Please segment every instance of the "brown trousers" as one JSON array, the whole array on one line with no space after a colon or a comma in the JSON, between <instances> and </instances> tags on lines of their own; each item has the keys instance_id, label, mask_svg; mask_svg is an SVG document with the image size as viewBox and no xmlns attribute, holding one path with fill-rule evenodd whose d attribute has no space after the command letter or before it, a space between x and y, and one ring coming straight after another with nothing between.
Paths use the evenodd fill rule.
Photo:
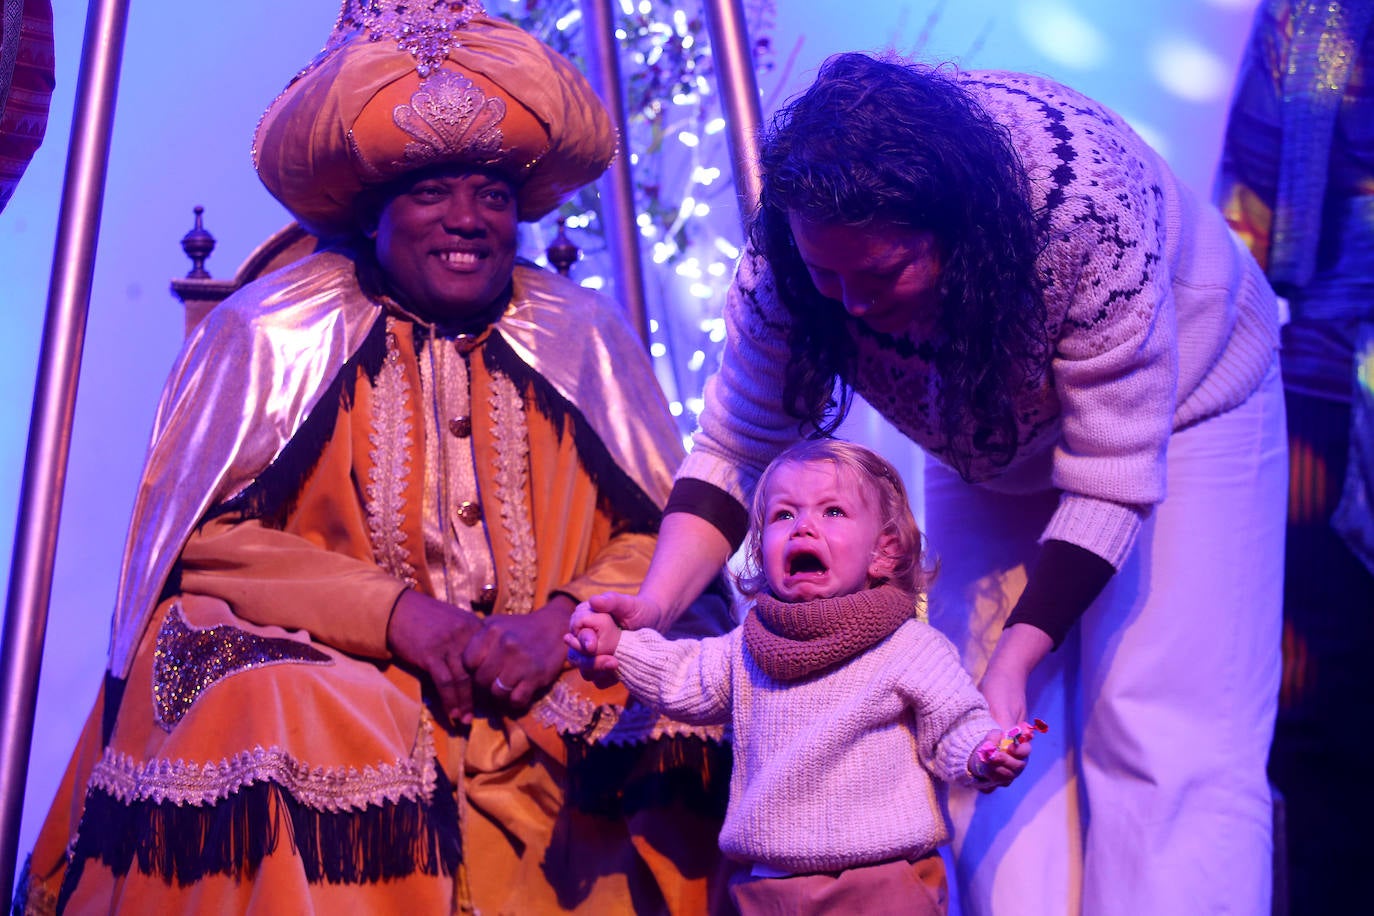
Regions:
<instances>
[{"instance_id":1,"label":"brown trousers","mask_svg":"<svg viewBox=\"0 0 1374 916\"><path fill-rule=\"evenodd\" d=\"M848 869L835 873L808 874L782 877L758 877L743 871L731 882L730 895L742 916L820 916L824 914L862 913L866 916L946 916L948 904L948 890L944 865L938 853L933 852L913 862L900 860Z\"/></svg>"}]
</instances>

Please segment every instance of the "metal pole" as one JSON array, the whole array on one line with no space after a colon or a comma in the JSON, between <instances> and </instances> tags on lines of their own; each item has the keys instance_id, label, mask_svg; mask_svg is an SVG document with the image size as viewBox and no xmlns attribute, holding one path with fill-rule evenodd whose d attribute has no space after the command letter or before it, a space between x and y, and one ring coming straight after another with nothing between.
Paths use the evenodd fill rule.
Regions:
<instances>
[{"instance_id":1,"label":"metal pole","mask_svg":"<svg viewBox=\"0 0 1374 916\"><path fill-rule=\"evenodd\" d=\"M17 848L62 499L89 301L119 72L129 0L94 0L88 11L50 285L15 537L0 663L0 886L6 906L12 898Z\"/></svg>"},{"instance_id":2,"label":"metal pole","mask_svg":"<svg viewBox=\"0 0 1374 916\"><path fill-rule=\"evenodd\" d=\"M717 83L724 105L737 199L743 224L747 226L758 205L761 193L758 150L761 115L760 97L753 65L753 57L741 0L702 0L717 77Z\"/></svg>"},{"instance_id":3,"label":"metal pole","mask_svg":"<svg viewBox=\"0 0 1374 916\"><path fill-rule=\"evenodd\" d=\"M608 111L621 142L620 152L600 184L605 234L610 255L616 295L630 313L631 319L647 349L649 336L645 288L629 153L625 144L629 135L611 0L587 0L582 6L591 65L589 78Z\"/></svg>"}]
</instances>

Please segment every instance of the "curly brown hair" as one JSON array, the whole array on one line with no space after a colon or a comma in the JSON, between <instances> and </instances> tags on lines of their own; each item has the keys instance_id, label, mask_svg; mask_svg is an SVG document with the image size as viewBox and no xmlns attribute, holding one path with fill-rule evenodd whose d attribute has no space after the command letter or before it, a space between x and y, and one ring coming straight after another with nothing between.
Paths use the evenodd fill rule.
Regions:
<instances>
[{"instance_id":1,"label":"curly brown hair","mask_svg":"<svg viewBox=\"0 0 1374 916\"><path fill-rule=\"evenodd\" d=\"M750 241L769 263L780 299L793 318L783 396L786 409L807 429L833 435L850 407L855 369L854 319L837 302L819 295L800 256L788 222L791 213L813 222L859 228L892 225L932 232L941 253L939 339L932 361L942 381L938 407L945 459L967 479L973 458L980 454L1003 466L1013 459L1018 445L1013 399L1018 388L1043 378L1049 350L1045 305L1036 267L1045 232L1030 200L1028 181L1010 136L951 75L926 65L847 52L827 59L812 86L775 114L761 144L761 204L749 228ZM878 334L859 322L859 334Z\"/></svg>"}]
</instances>

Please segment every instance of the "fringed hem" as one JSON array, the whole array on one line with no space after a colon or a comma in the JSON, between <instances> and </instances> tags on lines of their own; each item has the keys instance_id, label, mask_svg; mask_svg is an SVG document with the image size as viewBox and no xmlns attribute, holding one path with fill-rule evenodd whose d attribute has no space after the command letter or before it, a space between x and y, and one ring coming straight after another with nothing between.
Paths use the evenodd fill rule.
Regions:
<instances>
[{"instance_id":1,"label":"fringed hem","mask_svg":"<svg viewBox=\"0 0 1374 916\"><path fill-rule=\"evenodd\" d=\"M107 745L101 759L92 769L87 791L99 791L128 806L147 801L197 807L212 805L256 784L271 783L281 787L302 806L332 812L360 811L370 807L432 798L443 775L437 764L431 716L422 710L416 742L409 759L400 758L391 763L352 767L324 767L299 760L283 749L255 747L213 764L155 759L142 762Z\"/></svg>"},{"instance_id":2,"label":"fringed hem","mask_svg":"<svg viewBox=\"0 0 1374 916\"><path fill-rule=\"evenodd\" d=\"M672 738L691 737L714 742L729 741L727 727L723 725L696 726L671 719L651 707L632 701L627 705L597 704L559 680L534 708L534 715L541 723L564 735L574 735L586 744L632 745Z\"/></svg>"},{"instance_id":3,"label":"fringed hem","mask_svg":"<svg viewBox=\"0 0 1374 916\"><path fill-rule=\"evenodd\" d=\"M393 880L416 874L453 875L462 860L456 792L441 769L430 801L406 799L353 811L321 811L300 803L283 787L271 782L254 783L211 805L196 806L144 799L126 803L98 788L88 791L77 837L56 907L61 910L79 881L86 861L100 861L118 878L134 870L183 887L211 875L227 875L237 880L252 879L263 861L279 847L284 825L287 839L310 883L362 884Z\"/></svg>"},{"instance_id":4,"label":"fringed hem","mask_svg":"<svg viewBox=\"0 0 1374 916\"><path fill-rule=\"evenodd\" d=\"M629 816L644 810L676 804L718 819L723 818L728 797L733 752L730 744L693 737L672 737L646 744L590 744L574 736L564 736L568 764L567 803L583 812L609 817Z\"/></svg>"}]
</instances>

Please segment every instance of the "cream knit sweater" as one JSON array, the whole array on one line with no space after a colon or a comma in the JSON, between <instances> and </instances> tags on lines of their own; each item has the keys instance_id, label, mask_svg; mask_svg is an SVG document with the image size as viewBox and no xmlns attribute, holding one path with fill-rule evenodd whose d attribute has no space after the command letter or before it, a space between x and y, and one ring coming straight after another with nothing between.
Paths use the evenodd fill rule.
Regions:
<instances>
[{"instance_id":1,"label":"cream knit sweater","mask_svg":"<svg viewBox=\"0 0 1374 916\"><path fill-rule=\"evenodd\" d=\"M1256 389L1275 360L1278 338L1276 301L1258 267L1212 207L1198 203L1161 160L1118 116L1079 94L1047 79L1014 73L968 72L959 79L995 119L1008 128L1030 178L1032 202L1047 218L1051 236L1037 266L1044 282L1053 353L1048 382L1017 397L1021 449L1010 468L974 462L977 482L1016 493L1055 487L1064 495L1043 536L1077 544L1119 567L1135 540L1144 512L1165 498L1164 453L1172 431L1235 407ZM727 338L720 371L708 382L700 428L678 478L701 478L745 503L766 461L797 438L797 424L780 403L790 318L776 299L769 267L753 250L745 251L726 303ZM907 437L938 459L945 444L934 423L938 379L923 355L923 341L873 334L854 321L850 327L858 348L857 391Z\"/></svg>"},{"instance_id":2,"label":"cream knit sweater","mask_svg":"<svg viewBox=\"0 0 1374 916\"><path fill-rule=\"evenodd\" d=\"M623 631L616 653L621 678L633 695L681 720L696 724L729 723L733 726L734 760L727 814L720 838L721 849L733 858L798 873L828 871L927 853L950 838L944 814L944 782L971 783L967 768L970 754L996 724L948 640L929 625L912 620L862 655L812 678L787 682L774 681L762 673L743 647L742 627L720 637L697 640L669 640L652 630Z\"/></svg>"}]
</instances>

